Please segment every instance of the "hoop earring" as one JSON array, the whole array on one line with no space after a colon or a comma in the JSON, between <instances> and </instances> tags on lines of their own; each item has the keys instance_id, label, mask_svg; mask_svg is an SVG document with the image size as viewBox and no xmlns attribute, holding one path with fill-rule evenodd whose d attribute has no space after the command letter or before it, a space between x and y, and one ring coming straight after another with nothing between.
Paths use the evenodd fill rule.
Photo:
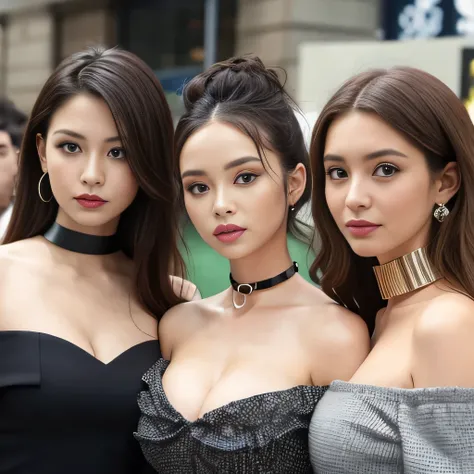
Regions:
<instances>
[{"instance_id":1,"label":"hoop earring","mask_svg":"<svg viewBox=\"0 0 474 474\"><path fill-rule=\"evenodd\" d=\"M44 172L40 179L38 183L38 193L41 200L45 203L47 203L51 201L53 196L51 195L50 199L49 200L45 200L42 195L41 190L41 185L44 178L47 174L47 170L46 172Z\"/></svg>"},{"instance_id":2,"label":"hoop earring","mask_svg":"<svg viewBox=\"0 0 474 474\"><path fill-rule=\"evenodd\" d=\"M438 222L442 223L449 214L450 212L448 208L443 204L441 203L442 204L437 204L438 206L435 210L433 214L435 219L439 221Z\"/></svg>"}]
</instances>

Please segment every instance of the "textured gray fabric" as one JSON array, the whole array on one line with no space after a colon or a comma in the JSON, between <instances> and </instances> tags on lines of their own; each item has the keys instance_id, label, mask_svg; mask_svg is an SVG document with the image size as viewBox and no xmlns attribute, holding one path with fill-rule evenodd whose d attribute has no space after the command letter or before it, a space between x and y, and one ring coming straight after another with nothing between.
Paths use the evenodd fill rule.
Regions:
<instances>
[{"instance_id":1,"label":"textured gray fabric","mask_svg":"<svg viewBox=\"0 0 474 474\"><path fill-rule=\"evenodd\" d=\"M135 435L148 462L161 474L312 474L308 450L308 428L315 405L328 387L300 386L276 392L270 392L235 401L210 411L194 422L186 420L168 401L162 385L162 377L169 363L161 358L143 377L148 389L140 393L139 402L142 415Z\"/></svg>"},{"instance_id":2,"label":"textured gray fabric","mask_svg":"<svg viewBox=\"0 0 474 474\"><path fill-rule=\"evenodd\" d=\"M332 383L329 389L317 405L310 425L309 442L311 460L315 474L393 474L397 473L412 474L474 474L474 389L456 388L398 389L353 384L337 381Z\"/></svg>"}]
</instances>

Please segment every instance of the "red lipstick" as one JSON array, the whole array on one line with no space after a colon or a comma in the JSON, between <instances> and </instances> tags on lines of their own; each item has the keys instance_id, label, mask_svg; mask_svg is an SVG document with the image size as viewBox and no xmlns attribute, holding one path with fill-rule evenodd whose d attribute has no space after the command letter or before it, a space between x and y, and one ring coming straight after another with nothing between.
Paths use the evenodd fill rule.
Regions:
<instances>
[{"instance_id":1,"label":"red lipstick","mask_svg":"<svg viewBox=\"0 0 474 474\"><path fill-rule=\"evenodd\" d=\"M100 207L108 202L100 197L100 196L88 194L83 194L79 195L74 198L82 207L90 209L95 209L99 207Z\"/></svg>"},{"instance_id":2,"label":"red lipstick","mask_svg":"<svg viewBox=\"0 0 474 474\"><path fill-rule=\"evenodd\" d=\"M228 224L224 225L222 224L217 226L213 233L214 236L219 240L224 243L231 243L237 240L246 230L246 229L233 224Z\"/></svg>"},{"instance_id":3,"label":"red lipstick","mask_svg":"<svg viewBox=\"0 0 474 474\"><path fill-rule=\"evenodd\" d=\"M377 229L380 225L375 224L369 221L363 220L351 220L346 223L346 226L353 235L359 237L364 237L368 235Z\"/></svg>"}]
</instances>

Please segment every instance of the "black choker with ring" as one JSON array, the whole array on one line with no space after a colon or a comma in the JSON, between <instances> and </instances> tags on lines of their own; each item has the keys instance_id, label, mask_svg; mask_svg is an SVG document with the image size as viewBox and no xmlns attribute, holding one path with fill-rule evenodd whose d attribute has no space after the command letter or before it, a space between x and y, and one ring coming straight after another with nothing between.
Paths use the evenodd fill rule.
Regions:
<instances>
[{"instance_id":1,"label":"black choker with ring","mask_svg":"<svg viewBox=\"0 0 474 474\"><path fill-rule=\"evenodd\" d=\"M230 280L233 290L243 296L243 301L241 305L237 304L234 297L235 293L233 293L233 304L236 309L242 308L246 303L246 296L251 294L255 291L267 289L271 288L291 278L294 274L298 272L298 263L293 262L292 266L283 272L271 278L252 283L239 283L234 280L231 273L230 276Z\"/></svg>"},{"instance_id":2,"label":"black choker with ring","mask_svg":"<svg viewBox=\"0 0 474 474\"><path fill-rule=\"evenodd\" d=\"M116 234L109 236L99 236L87 234L71 230L64 227L55 222L44 234L44 238L53 244L70 251L84 254L95 255L104 255L113 253L122 249L118 238Z\"/></svg>"}]
</instances>

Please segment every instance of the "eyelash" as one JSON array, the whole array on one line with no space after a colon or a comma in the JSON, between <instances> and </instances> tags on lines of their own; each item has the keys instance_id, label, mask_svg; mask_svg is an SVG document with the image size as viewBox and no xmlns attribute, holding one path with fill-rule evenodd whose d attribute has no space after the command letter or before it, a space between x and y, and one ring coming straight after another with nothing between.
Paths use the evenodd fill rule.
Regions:
<instances>
[{"instance_id":1,"label":"eyelash","mask_svg":"<svg viewBox=\"0 0 474 474\"><path fill-rule=\"evenodd\" d=\"M385 166L390 168L393 169L393 174L389 175L382 176L378 176L378 177L389 178L393 176L398 172L401 170L396 166L390 163L386 162L378 164L374 170L374 175L377 170ZM331 179L335 181L346 179L346 177L340 178L332 178L331 175L332 172L338 170L346 171L343 168L335 167L332 168L328 169L325 174Z\"/></svg>"},{"instance_id":2,"label":"eyelash","mask_svg":"<svg viewBox=\"0 0 474 474\"><path fill-rule=\"evenodd\" d=\"M247 172L243 172L245 173L240 173L236 178L234 182L234 184L248 185L254 182L259 175L258 175L255 173ZM237 183L237 180L244 176L249 176L253 178L250 182L246 183Z\"/></svg>"},{"instance_id":3,"label":"eyelash","mask_svg":"<svg viewBox=\"0 0 474 474\"><path fill-rule=\"evenodd\" d=\"M247 172L239 174L235 179L233 184L237 184L241 186L246 186L251 184L261 175L259 175L255 173L254 173ZM194 193L193 190L200 186L203 186L207 188L208 191L208 186L202 183L193 183L186 188L189 192L196 195L201 195L206 193L204 192L198 193ZM254 178L249 182L247 183L237 183L237 180L244 176L250 176Z\"/></svg>"},{"instance_id":4,"label":"eyelash","mask_svg":"<svg viewBox=\"0 0 474 474\"><path fill-rule=\"evenodd\" d=\"M80 150L80 146L73 142L63 142L57 145L57 149L62 149L65 153L70 155L78 153L77 152L77 151L72 152L67 150L65 147L71 145L75 147L79 150ZM110 157L116 160L120 160L125 158L125 151L123 148L119 147L114 147L116 148L112 148L108 153L107 156L110 156L110 153L114 151L118 151L122 152L122 156L118 157L114 157L112 156Z\"/></svg>"},{"instance_id":5,"label":"eyelash","mask_svg":"<svg viewBox=\"0 0 474 474\"><path fill-rule=\"evenodd\" d=\"M68 151L65 147L71 145L80 149L80 147L76 144L72 142L63 142L57 145L58 150L59 149L63 149L62 150L69 154L74 154L75 152Z\"/></svg>"}]
</instances>

